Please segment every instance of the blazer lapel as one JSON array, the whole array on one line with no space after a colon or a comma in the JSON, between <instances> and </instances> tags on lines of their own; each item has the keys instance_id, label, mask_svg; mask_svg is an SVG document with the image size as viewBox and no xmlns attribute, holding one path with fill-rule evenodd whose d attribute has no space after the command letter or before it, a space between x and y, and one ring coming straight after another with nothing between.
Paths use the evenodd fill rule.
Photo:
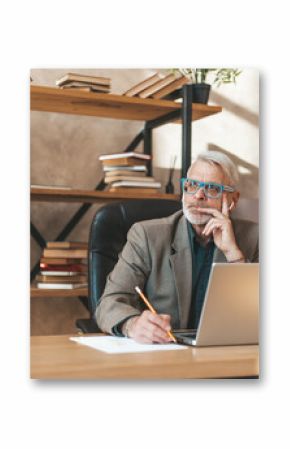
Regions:
<instances>
[{"instance_id":1,"label":"blazer lapel","mask_svg":"<svg viewBox=\"0 0 290 449\"><path fill-rule=\"evenodd\" d=\"M182 216L177 225L176 231L172 243L170 262L176 287L178 303L179 319L180 327L184 329L187 325L191 302L192 288L192 258L190 244L188 236L187 226L185 217Z\"/></svg>"}]
</instances>

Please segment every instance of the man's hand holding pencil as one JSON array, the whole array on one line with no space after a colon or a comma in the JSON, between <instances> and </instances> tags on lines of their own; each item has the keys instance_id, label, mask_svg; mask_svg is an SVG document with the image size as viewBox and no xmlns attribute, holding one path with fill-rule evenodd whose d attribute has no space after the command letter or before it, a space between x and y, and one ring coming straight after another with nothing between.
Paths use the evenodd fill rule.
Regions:
<instances>
[{"instance_id":1,"label":"man's hand holding pencil","mask_svg":"<svg viewBox=\"0 0 290 449\"><path fill-rule=\"evenodd\" d=\"M144 311L141 315L130 318L126 321L122 329L123 333L137 342L144 343L168 343L176 340L171 331L170 321L171 319L170 315L162 314L158 314L149 302L148 300L139 288L140 287L135 287L135 289L138 293L149 309Z\"/></svg>"}]
</instances>

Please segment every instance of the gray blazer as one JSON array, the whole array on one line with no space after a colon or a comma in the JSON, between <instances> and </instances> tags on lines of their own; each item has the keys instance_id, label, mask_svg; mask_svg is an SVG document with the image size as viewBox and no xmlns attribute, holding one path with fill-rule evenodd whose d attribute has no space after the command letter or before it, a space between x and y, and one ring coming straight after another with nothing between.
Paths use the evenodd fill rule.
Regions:
<instances>
[{"instance_id":1,"label":"gray blazer","mask_svg":"<svg viewBox=\"0 0 290 449\"><path fill-rule=\"evenodd\" d=\"M145 221L134 224L128 232L127 241L115 267L108 277L105 289L95 314L98 326L104 331L110 333L115 325L132 315L140 314L146 307L133 288L138 285L144 292L158 313L163 313L171 315L171 324L173 328L185 328L188 322L191 302L192 288L192 272L194 261L192 257L186 221L183 211L179 211L166 218ZM241 220L232 220L237 243L239 247L249 262L258 262L258 224ZM215 249L213 262L227 262L225 256L220 250Z\"/></svg>"}]
</instances>

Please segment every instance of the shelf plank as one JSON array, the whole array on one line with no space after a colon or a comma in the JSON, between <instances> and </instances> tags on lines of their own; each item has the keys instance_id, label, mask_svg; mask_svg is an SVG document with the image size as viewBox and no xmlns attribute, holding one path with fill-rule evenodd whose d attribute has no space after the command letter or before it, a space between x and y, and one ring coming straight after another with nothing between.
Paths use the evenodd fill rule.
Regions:
<instances>
[{"instance_id":1,"label":"shelf plank","mask_svg":"<svg viewBox=\"0 0 290 449\"><path fill-rule=\"evenodd\" d=\"M71 290L63 289L40 289L34 286L31 286L30 291L31 298L35 298L37 297L41 298L46 297L69 297L88 296L88 288L70 289Z\"/></svg>"},{"instance_id":2,"label":"shelf plank","mask_svg":"<svg viewBox=\"0 0 290 449\"><path fill-rule=\"evenodd\" d=\"M126 193L127 194L122 193L102 191L79 190L77 189L45 188L31 187L31 201L46 202L58 202L91 203L96 203L120 200L151 199L159 199L180 200L180 195L176 194L154 193L143 195L140 199L140 193L135 193L134 191Z\"/></svg>"},{"instance_id":3,"label":"shelf plank","mask_svg":"<svg viewBox=\"0 0 290 449\"><path fill-rule=\"evenodd\" d=\"M80 91L71 89L62 89L54 87L31 85L31 110L36 111L56 112L61 113L102 117L118 119L146 121L155 119L174 111L181 109L181 103L167 100L145 99L120 95ZM192 120L197 120L202 118L222 111L221 106L212 106L194 103L192 106ZM182 122L175 120L174 122Z\"/></svg>"}]
</instances>

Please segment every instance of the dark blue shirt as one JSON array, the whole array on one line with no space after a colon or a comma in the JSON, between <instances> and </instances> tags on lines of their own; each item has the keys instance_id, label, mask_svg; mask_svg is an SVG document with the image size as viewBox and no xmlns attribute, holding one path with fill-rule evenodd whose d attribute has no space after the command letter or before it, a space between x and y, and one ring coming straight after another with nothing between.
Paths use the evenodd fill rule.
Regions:
<instances>
[{"instance_id":1,"label":"dark blue shirt","mask_svg":"<svg viewBox=\"0 0 290 449\"><path fill-rule=\"evenodd\" d=\"M192 297L191 306L188 324L187 328L196 329L198 325L209 279L215 246L213 241L209 241L206 246L202 246L198 241L194 230L191 224L187 221L188 234L191 247L192 259Z\"/></svg>"}]
</instances>

